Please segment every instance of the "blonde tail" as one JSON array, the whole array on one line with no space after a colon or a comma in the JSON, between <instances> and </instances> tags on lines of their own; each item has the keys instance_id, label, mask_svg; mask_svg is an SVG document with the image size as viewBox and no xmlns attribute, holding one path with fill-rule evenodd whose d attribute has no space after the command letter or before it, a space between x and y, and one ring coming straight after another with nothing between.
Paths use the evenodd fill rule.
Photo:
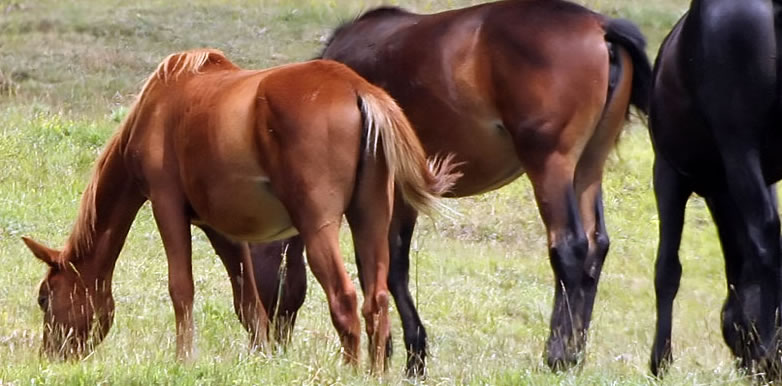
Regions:
<instances>
[{"instance_id":1,"label":"blonde tail","mask_svg":"<svg viewBox=\"0 0 782 386\"><path fill-rule=\"evenodd\" d=\"M453 160L453 153L441 158L436 156L427 160L425 152L409 122L399 106L385 91L369 84L357 91L367 133L367 150L376 155L378 143L382 145L389 172L393 177L406 202L420 212L431 215L433 211L440 212L449 209L438 199L450 190L461 174L454 171L457 165Z\"/></svg>"}]
</instances>

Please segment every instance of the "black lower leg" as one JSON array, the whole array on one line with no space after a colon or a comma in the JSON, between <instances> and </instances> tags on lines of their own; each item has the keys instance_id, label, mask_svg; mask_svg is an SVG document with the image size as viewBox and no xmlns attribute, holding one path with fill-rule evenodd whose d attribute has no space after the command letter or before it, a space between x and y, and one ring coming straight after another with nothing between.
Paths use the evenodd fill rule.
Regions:
<instances>
[{"instance_id":1,"label":"black lower leg","mask_svg":"<svg viewBox=\"0 0 782 386\"><path fill-rule=\"evenodd\" d=\"M415 303L409 291L409 251L417 214L410 208L397 206L394 213L394 217L389 235L390 251L390 261L388 283L390 291L393 297L400 316L404 333L404 340L407 353L406 373L410 377L420 377L425 375L425 365L427 353L427 334L416 309ZM390 346L386 349L391 350Z\"/></svg>"},{"instance_id":2,"label":"black lower leg","mask_svg":"<svg viewBox=\"0 0 782 386\"><path fill-rule=\"evenodd\" d=\"M580 221L572 189L568 189L566 196L567 216L568 221L565 227L556 232L550 250L550 261L555 275L556 283L555 297L550 326L551 330L547 345L546 355L548 366L556 371L567 369L577 363L583 348L580 344L580 339L574 339L579 331L583 330L583 322L576 306L583 295L581 287L588 248L588 241Z\"/></svg>"}]
</instances>

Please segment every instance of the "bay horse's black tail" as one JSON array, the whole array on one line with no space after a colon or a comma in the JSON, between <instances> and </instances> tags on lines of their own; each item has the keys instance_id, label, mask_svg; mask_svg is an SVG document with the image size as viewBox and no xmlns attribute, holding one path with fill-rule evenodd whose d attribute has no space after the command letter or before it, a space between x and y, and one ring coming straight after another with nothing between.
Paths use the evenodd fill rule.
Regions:
<instances>
[{"instance_id":1,"label":"bay horse's black tail","mask_svg":"<svg viewBox=\"0 0 782 386\"><path fill-rule=\"evenodd\" d=\"M645 115L649 114L649 102L651 94L652 74L652 68L648 57L645 51L646 45L646 40L640 30L633 22L623 19L614 19L606 18L604 25L605 33L605 38L607 42L618 45L625 49L630 55L633 65L633 70L632 91L630 101L635 107ZM618 55L611 49L612 59Z\"/></svg>"}]
</instances>

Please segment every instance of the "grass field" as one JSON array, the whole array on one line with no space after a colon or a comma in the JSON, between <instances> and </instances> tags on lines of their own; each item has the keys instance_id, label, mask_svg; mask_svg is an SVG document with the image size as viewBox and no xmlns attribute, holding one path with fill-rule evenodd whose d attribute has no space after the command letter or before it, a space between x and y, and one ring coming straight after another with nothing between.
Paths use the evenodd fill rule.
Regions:
<instances>
[{"instance_id":1,"label":"grass field","mask_svg":"<svg viewBox=\"0 0 782 386\"><path fill-rule=\"evenodd\" d=\"M111 333L92 356L78 363L52 363L38 358L42 317L35 301L37 286L45 270L19 240L25 234L58 248L69 232L91 164L125 112L141 82L163 57L174 51L203 46L218 47L243 68L260 68L313 57L334 25L379 2L323 0L192 0L187 2L95 0L0 0L0 319L0 384L339 384L404 383L401 332L396 314L391 314L397 348L389 374L376 378L367 375L365 362L358 372L341 364L338 343L322 292L313 280L289 350L268 355L248 353L246 335L233 314L229 283L219 262L199 231L193 235L198 359L192 364L179 364L174 358L174 321L167 289L165 255L148 207L141 210L120 258L114 280L116 315ZM428 384L651 384L647 368L654 321L653 264L657 240L657 221L651 182L652 155L646 128L635 122L626 132L607 169L605 192L607 220L613 241L602 279L585 363L582 369L555 375L543 364L542 355L552 300L553 280L547 257L544 232L526 177L494 193L449 202L465 216L454 220L421 218L414 240L413 289L432 342ZM713 225L700 199L690 201L682 253L684 276L675 308L674 349L677 360L664 384L705 384L746 382L736 370L719 332L719 310L726 292L721 254ZM686 8L686 0L589 0L581 2L608 14L636 20L650 39L649 54L653 55L665 33ZM412 0L393 2L425 13L478 2L461 0ZM352 260L348 233L342 237L343 252ZM348 268L355 278L355 266L350 262Z\"/></svg>"}]
</instances>

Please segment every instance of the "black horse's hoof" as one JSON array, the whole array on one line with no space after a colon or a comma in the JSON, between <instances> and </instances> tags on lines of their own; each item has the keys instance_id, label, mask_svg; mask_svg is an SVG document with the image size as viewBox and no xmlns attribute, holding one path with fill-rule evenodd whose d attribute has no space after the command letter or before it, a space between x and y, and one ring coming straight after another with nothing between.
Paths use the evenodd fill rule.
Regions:
<instances>
[{"instance_id":1,"label":"black horse's hoof","mask_svg":"<svg viewBox=\"0 0 782 386\"><path fill-rule=\"evenodd\" d=\"M549 342L546 355L546 363L551 370L555 372L561 372L569 370L576 366L579 361L579 352L576 350L568 350L561 340L557 339Z\"/></svg>"},{"instance_id":2,"label":"black horse's hoof","mask_svg":"<svg viewBox=\"0 0 782 386\"><path fill-rule=\"evenodd\" d=\"M407 378L421 380L425 379L426 375L425 357L422 357L417 355L409 354L406 369L406 374Z\"/></svg>"},{"instance_id":3,"label":"black horse's hoof","mask_svg":"<svg viewBox=\"0 0 782 386\"><path fill-rule=\"evenodd\" d=\"M652 357L650 364L650 370L653 376L660 379L664 378L669 368L673 358L669 355L662 358L658 358Z\"/></svg>"}]
</instances>

